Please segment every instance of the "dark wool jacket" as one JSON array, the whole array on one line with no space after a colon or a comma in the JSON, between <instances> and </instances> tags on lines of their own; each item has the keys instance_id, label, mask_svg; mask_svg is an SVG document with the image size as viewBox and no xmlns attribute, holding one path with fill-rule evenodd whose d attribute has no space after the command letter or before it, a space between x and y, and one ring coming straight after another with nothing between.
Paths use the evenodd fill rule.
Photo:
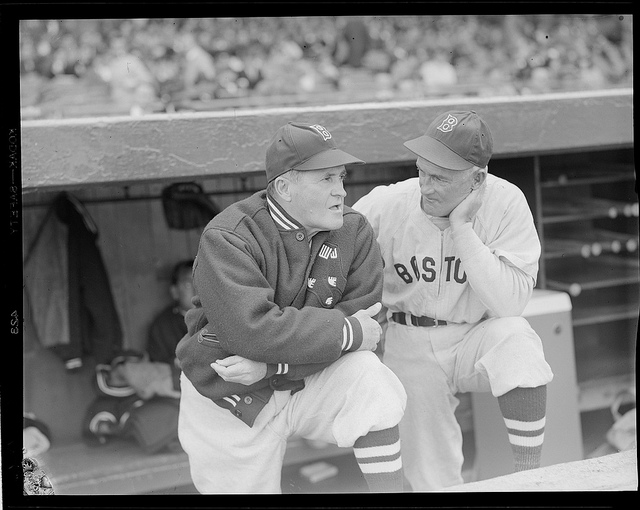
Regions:
<instances>
[{"instance_id":1,"label":"dark wool jacket","mask_svg":"<svg viewBox=\"0 0 640 510\"><path fill-rule=\"evenodd\" d=\"M363 341L360 323L350 315L381 300L382 286L382 257L371 226L361 214L345 206L343 226L339 230L319 232L310 240L302 226L263 191L226 208L204 228L194 266L195 308L186 313L188 332L178 345L176 353L182 370L200 393L229 410L250 426L275 390L301 390L304 386L303 378L325 368L345 353L357 350ZM250 386L225 381L210 367L210 363L233 354L268 364L267 377Z\"/></svg>"},{"instance_id":2,"label":"dark wool jacket","mask_svg":"<svg viewBox=\"0 0 640 510\"><path fill-rule=\"evenodd\" d=\"M93 355L97 363L108 363L122 348L123 336L120 320L111 289L109 277L98 244L98 228L82 203L72 195L61 192L51 205L27 253L24 266L26 291L29 300L33 323L40 342L62 359L69 370L80 368L86 356Z\"/></svg>"}]
</instances>

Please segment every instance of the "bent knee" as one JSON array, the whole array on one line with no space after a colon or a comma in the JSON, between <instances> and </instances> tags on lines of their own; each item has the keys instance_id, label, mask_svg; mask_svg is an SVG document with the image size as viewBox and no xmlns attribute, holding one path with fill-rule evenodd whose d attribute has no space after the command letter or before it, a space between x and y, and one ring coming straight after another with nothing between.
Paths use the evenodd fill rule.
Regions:
<instances>
[{"instance_id":1,"label":"bent knee","mask_svg":"<svg viewBox=\"0 0 640 510\"><path fill-rule=\"evenodd\" d=\"M337 362L341 371L347 371L358 377L369 378L374 378L379 377L381 373L386 375L386 372L391 372L389 368L384 365L377 355L370 351L358 351L345 354Z\"/></svg>"},{"instance_id":2,"label":"bent knee","mask_svg":"<svg viewBox=\"0 0 640 510\"><path fill-rule=\"evenodd\" d=\"M488 331L514 332L523 331L532 329L528 321L524 317L518 316L512 316L508 317L497 317L488 319L485 321L486 327Z\"/></svg>"},{"instance_id":3,"label":"bent knee","mask_svg":"<svg viewBox=\"0 0 640 510\"><path fill-rule=\"evenodd\" d=\"M517 339L520 343L529 341L536 345L541 345L541 341L538 335L533 329L526 319L518 316L519 317L511 317L491 318L484 322L485 335L497 341L512 339Z\"/></svg>"},{"instance_id":4,"label":"bent knee","mask_svg":"<svg viewBox=\"0 0 640 510\"><path fill-rule=\"evenodd\" d=\"M553 379L553 373L545 358L542 341L524 317L509 317L486 320L490 329L484 331L490 337L487 342L487 351L476 363L475 368L488 376L494 396L498 396L515 387L533 387L548 383Z\"/></svg>"},{"instance_id":5,"label":"bent knee","mask_svg":"<svg viewBox=\"0 0 640 510\"><path fill-rule=\"evenodd\" d=\"M401 401L406 401L406 393L402 384L396 375L379 359L377 355L370 351L359 351L346 354L336 362L340 365L337 369L341 372L342 377L346 378L377 395L385 395L397 397Z\"/></svg>"}]
</instances>

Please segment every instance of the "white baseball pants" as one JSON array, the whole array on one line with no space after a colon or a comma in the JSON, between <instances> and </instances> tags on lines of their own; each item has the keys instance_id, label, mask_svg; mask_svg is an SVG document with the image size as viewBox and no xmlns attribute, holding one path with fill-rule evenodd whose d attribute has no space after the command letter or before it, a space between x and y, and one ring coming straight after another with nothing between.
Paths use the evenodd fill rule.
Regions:
<instances>
[{"instance_id":1,"label":"white baseball pants","mask_svg":"<svg viewBox=\"0 0 640 510\"><path fill-rule=\"evenodd\" d=\"M389 321L385 338L384 363L394 371L403 384L407 393L407 407L400 425L403 464L406 476L415 491L429 491L463 483L462 474L463 457L462 448L462 433L454 413L459 401L454 394L461 392L491 392L497 397L517 387L534 387L549 383L553 376L551 369L545 360L541 340L523 317L489 318L477 324L452 324L435 328L408 326Z\"/></svg>"},{"instance_id":2,"label":"white baseball pants","mask_svg":"<svg viewBox=\"0 0 640 510\"><path fill-rule=\"evenodd\" d=\"M281 493L281 472L287 439L293 435L325 441L343 447L350 447L360 437L371 431L383 430L397 425L402 417L406 402L406 394L397 377L371 351L347 353L326 369L305 379L305 388L291 396L290 391L276 391L251 427L200 394L183 374L181 378L181 398L179 420L179 439L189 458L192 480L200 493Z\"/></svg>"}]
</instances>

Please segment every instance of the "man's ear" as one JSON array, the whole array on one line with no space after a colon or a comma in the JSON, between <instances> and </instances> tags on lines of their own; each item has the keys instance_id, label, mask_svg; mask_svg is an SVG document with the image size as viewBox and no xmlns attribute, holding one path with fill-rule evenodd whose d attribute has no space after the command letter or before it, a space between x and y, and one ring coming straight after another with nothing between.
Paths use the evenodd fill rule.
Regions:
<instances>
[{"instance_id":1,"label":"man's ear","mask_svg":"<svg viewBox=\"0 0 640 510\"><path fill-rule=\"evenodd\" d=\"M291 201L291 181L285 177L280 176L275 179L275 190L279 197L286 201Z\"/></svg>"},{"instance_id":2,"label":"man's ear","mask_svg":"<svg viewBox=\"0 0 640 510\"><path fill-rule=\"evenodd\" d=\"M472 189L476 189L480 188L485 181L487 172L483 169L478 169L480 170L477 170L473 178Z\"/></svg>"}]
</instances>

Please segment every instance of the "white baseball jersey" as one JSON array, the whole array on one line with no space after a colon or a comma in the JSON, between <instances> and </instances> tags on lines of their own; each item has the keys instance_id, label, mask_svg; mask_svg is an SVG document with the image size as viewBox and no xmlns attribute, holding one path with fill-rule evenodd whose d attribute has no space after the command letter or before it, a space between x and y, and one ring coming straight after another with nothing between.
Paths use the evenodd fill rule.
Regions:
<instances>
[{"instance_id":1,"label":"white baseball jersey","mask_svg":"<svg viewBox=\"0 0 640 510\"><path fill-rule=\"evenodd\" d=\"M483 318L520 315L530 298L536 280L541 247L529 206L523 193L516 185L488 173L486 180L487 186L483 201L472 224L453 231L449 228L439 228L436 222L442 220L429 217L420 207L420 190L418 177L387 186L379 186L358 201L353 208L363 213L373 226L385 262L383 302L390 312L404 312L454 323L474 323Z\"/></svg>"}]
</instances>

